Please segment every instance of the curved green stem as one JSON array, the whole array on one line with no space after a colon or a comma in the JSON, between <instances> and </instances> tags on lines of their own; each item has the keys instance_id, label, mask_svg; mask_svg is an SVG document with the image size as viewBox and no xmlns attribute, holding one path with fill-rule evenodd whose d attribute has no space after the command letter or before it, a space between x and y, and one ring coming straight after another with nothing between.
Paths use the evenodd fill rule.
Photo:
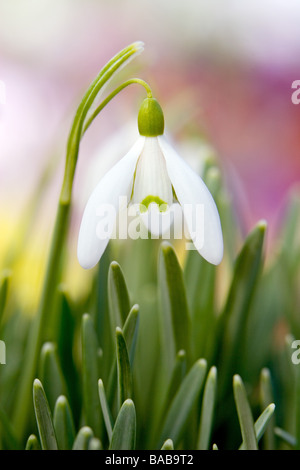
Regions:
<instances>
[{"instance_id":1,"label":"curved green stem","mask_svg":"<svg viewBox=\"0 0 300 470\"><path fill-rule=\"evenodd\" d=\"M83 134L84 134L92 122L96 117L111 100L121 91L125 88L132 84L140 84L146 89L148 98L152 98L152 91L150 87L146 82L142 80L137 78L132 78L134 79L130 79L123 83L118 87L109 95L107 97L95 110L87 121L83 129L82 135Z\"/></svg>"},{"instance_id":2,"label":"curved green stem","mask_svg":"<svg viewBox=\"0 0 300 470\"><path fill-rule=\"evenodd\" d=\"M57 287L60 280L63 250L68 230L73 182L79 150L80 142L83 135L84 123L88 112L102 88L115 74L118 70L143 49L142 43L134 43L121 51L104 66L85 94L77 110L69 136L67 146L65 171L57 211L56 219L41 297L37 313L33 320L32 326L29 333L22 371L18 388L13 418L14 426L18 438L23 439L26 431L28 417L33 408L32 399L32 385L35 378L42 343L47 339L45 332L49 315L53 314L53 305Z\"/></svg>"},{"instance_id":3,"label":"curved green stem","mask_svg":"<svg viewBox=\"0 0 300 470\"><path fill-rule=\"evenodd\" d=\"M115 56L101 71L89 88L80 105L75 116L68 140L66 161L64 178L60 196L60 200L65 203L70 201L71 197L73 181L78 155L80 142L83 134L83 130L84 122L89 110L103 86L110 80L118 69L132 58L133 54L140 52L141 48L140 43L135 43L132 45L125 49Z\"/></svg>"}]
</instances>

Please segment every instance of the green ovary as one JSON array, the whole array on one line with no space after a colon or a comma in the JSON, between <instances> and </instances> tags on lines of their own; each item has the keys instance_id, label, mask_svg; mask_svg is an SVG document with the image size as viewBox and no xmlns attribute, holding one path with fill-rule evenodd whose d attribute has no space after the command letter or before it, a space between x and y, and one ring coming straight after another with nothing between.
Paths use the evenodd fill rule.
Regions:
<instances>
[{"instance_id":1,"label":"green ovary","mask_svg":"<svg viewBox=\"0 0 300 470\"><path fill-rule=\"evenodd\" d=\"M160 198L161 197L155 196L150 195L143 199L143 200L140 204L140 212L143 213L147 212L148 209L150 204L153 203L157 204L160 212L166 212L166 211L168 207L167 203Z\"/></svg>"}]
</instances>

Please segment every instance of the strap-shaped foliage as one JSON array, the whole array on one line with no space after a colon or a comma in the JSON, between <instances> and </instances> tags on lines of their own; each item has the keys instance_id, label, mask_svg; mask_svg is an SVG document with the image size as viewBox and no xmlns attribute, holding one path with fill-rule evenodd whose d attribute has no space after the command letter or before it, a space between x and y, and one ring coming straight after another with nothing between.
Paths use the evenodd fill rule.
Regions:
<instances>
[{"instance_id":1,"label":"strap-shaped foliage","mask_svg":"<svg viewBox=\"0 0 300 470\"><path fill-rule=\"evenodd\" d=\"M41 382L36 378L33 385L33 400L35 413L40 439L42 449L47 450L57 450L58 446L53 423L50 408Z\"/></svg>"},{"instance_id":2,"label":"strap-shaped foliage","mask_svg":"<svg viewBox=\"0 0 300 470\"><path fill-rule=\"evenodd\" d=\"M136 415L134 403L131 399L127 399L122 405L118 414L113 430L109 448L112 450L135 450L136 434Z\"/></svg>"}]
</instances>

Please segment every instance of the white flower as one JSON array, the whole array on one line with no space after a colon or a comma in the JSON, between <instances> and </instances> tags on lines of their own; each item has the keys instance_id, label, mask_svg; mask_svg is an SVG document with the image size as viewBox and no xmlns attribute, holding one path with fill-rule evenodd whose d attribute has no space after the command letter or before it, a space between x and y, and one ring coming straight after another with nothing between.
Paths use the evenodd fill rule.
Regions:
<instances>
[{"instance_id":1,"label":"white flower","mask_svg":"<svg viewBox=\"0 0 300 470\"><path fill-rule=\"evenodd\" d=\"M157 235L165 232L172 222L171 209L175 203L181 206L186 226L190 237L199 253L209 262L216 265L221 262L223 255L223 240L219 214L213 198L203 181L174 150L163 135L163 115L153 113L153 109L148 108L139 112L139 126L140 136L135 144L124 157L107 172L95 188L88 200L83 216L79 233L78 246L78 260L82 267L86 269L92 268L100 259L112 235L118 212L123 209L120 205L120 200L125 198L129 206L134 205L139 208L140 217L149 231ZM107 230L104 236L100 236L98 227L101 208L110 205L114 210L108 212L106 222ZM202 216L200 220L201 226L197 225L197 211L200 206ZM159 106L157 102L151 98L155 102L155 106Z\"/></svg>"}]
</instances>

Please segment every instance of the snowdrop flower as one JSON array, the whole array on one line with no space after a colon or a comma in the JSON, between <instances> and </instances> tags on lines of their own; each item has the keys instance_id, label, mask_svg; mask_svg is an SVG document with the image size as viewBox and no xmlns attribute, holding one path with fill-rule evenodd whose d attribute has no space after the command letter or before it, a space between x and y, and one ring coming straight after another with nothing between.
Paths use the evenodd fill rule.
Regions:
<instances>
[{"instance_id":1,"label":"snowdrop flower","mask_svg":"<svg viewBox=\"0 0 300 470\"><path fill-rule=\"evenodd\" d=\"M77 253L79 262L83 268L88 269L96 265L103 253L112 235L118 212L123 209L120 205L120 198L126 199L128 208L133 205L139 207L140 216L148 230L156 235L165 232L171 224L170 210L174 203L181 206L185 223L194 246L208 262L217 265L221 262L223 255L223 240L220 220L217 208L212 196L202 180L175 151L164 136L164 117L159 103L153 98L148 97L142 103L138 117L138 125L140 137L126 155L106 173L95 188L87 202L80 227ZM101 213L101 208L108 205L115 210L109 212L105 236L99 236L99 217ZM197 214L198 207L202 208L201 226L194 227ZM149 223L149 214L154 216Z\"/></svg>"}]
</instances>

